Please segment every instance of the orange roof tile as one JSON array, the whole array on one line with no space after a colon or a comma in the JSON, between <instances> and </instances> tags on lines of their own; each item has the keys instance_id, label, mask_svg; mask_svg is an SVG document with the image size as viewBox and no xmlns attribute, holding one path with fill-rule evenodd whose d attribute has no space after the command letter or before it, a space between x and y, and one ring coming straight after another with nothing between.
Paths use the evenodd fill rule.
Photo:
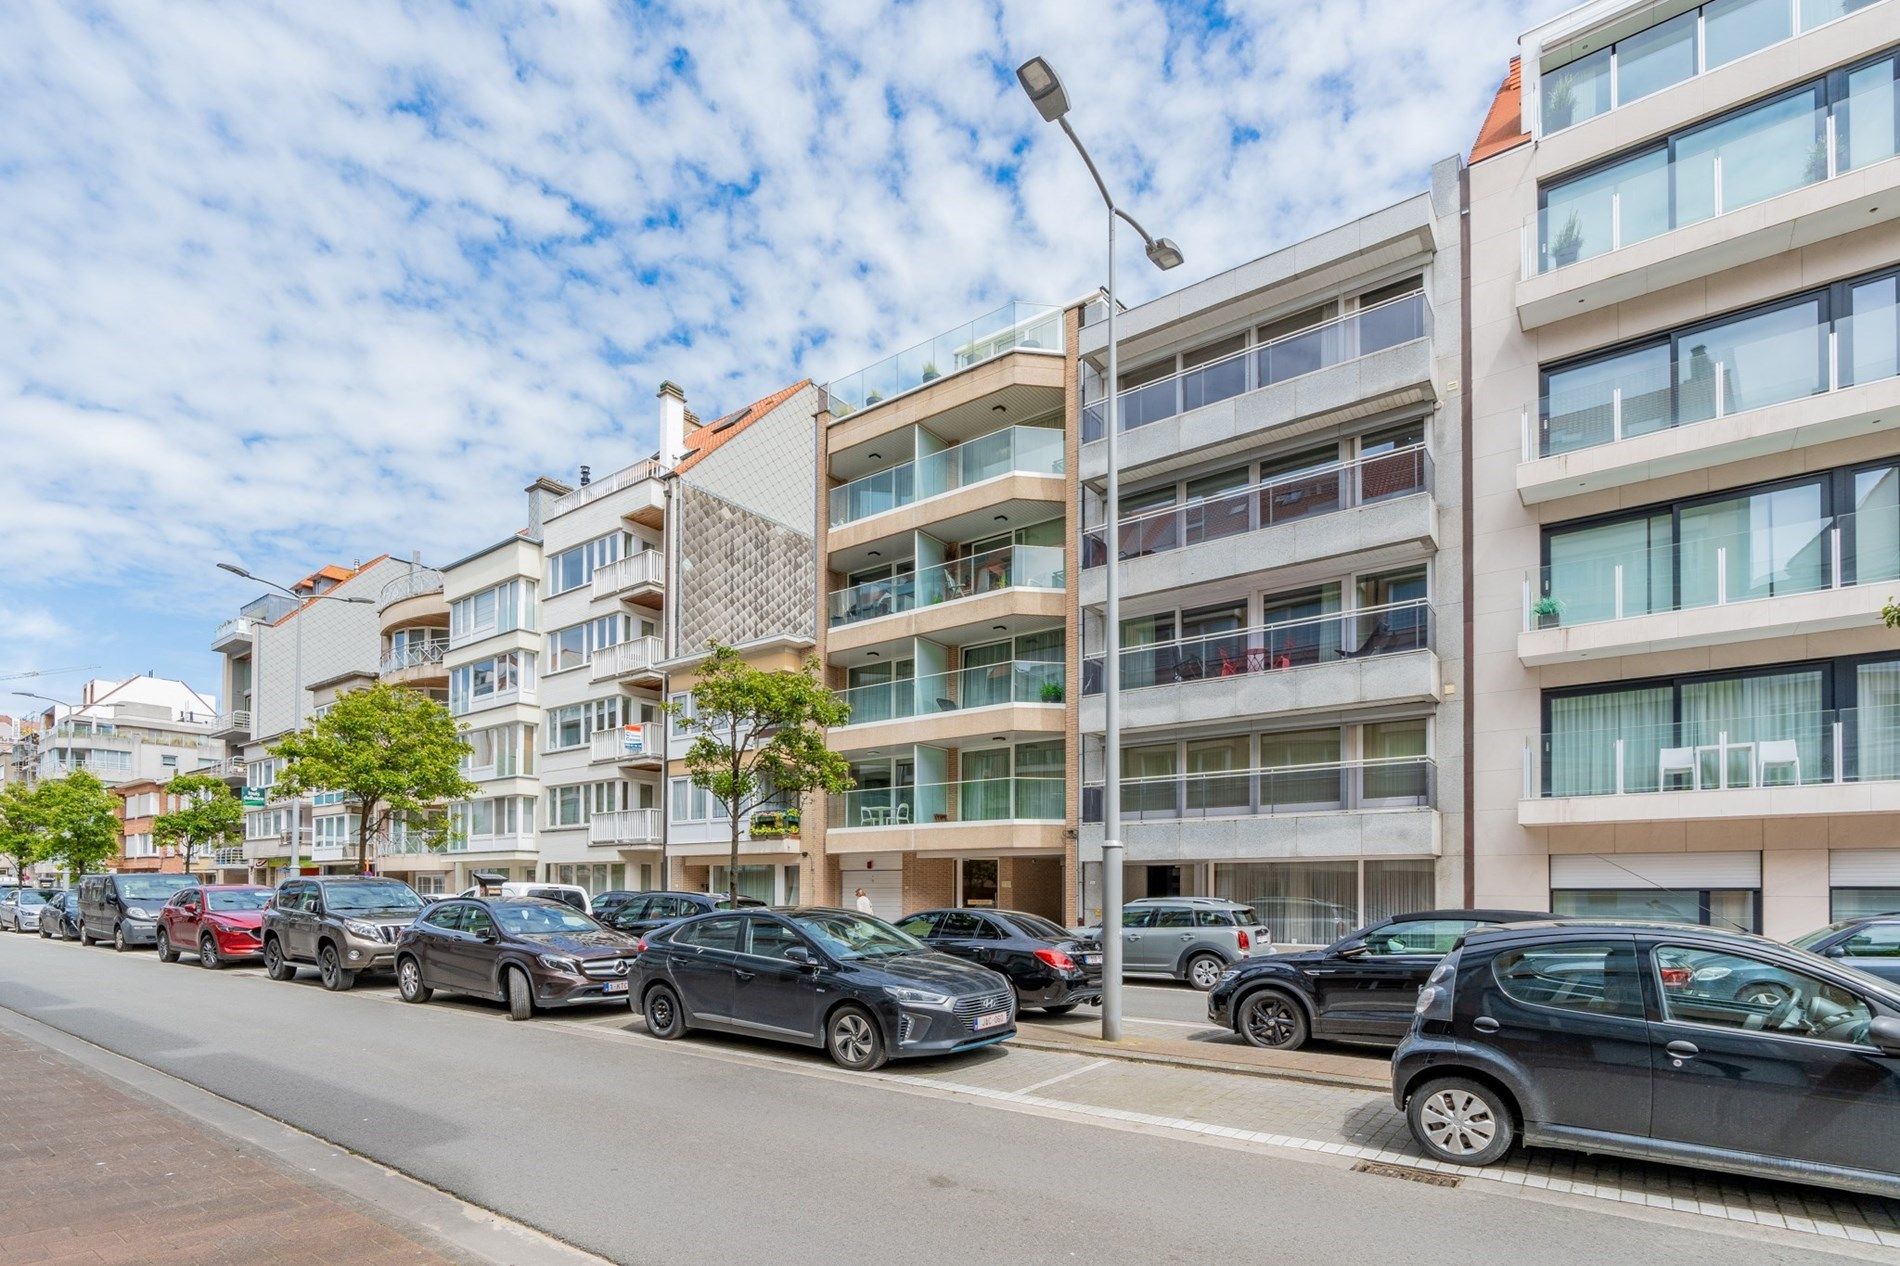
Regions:
<instances>
[{"instance_id":1,"label":"orange roof tile","mask_svg":"<svg viewBox=\"0 0 1900 1266\"><path fill-rule=\"evenodd\" d=\"M385 553L360 564L352 569L336 565L326 565L294 585L293 589L301 590L308 586L312 586L319 577L334 579L339 585L393 556ZM274 622L272 627L280 627L307 608L322 600L321 595L306 598Z\"/></svg>"},{"instance_id":2,"label":"orange roof tile","mask_svg":"<svg viewBox=\"0 0 1900 1266\"><path fill-rule=\"evenodd\" d=\"M810 384L810 380L801 380L766 397L688 433L685 440L686 453L674 467L674 474L683 473L731 438Z\"/></svg>"},{"instance_id":3,"label":"orange roof tile","mask_svg":"<svg viewBox=\"0 0 1900 1266\"><path fill-rule=\"evenodd\" d=\"M1522 91L1520 58L1513 57L1510 62L1507 74L1499 88L1469 156L1469 161L1474 163L1509 150L1530 140L1529 134L1523 130L1521 95Z\"/></svg>"}]
</instances>

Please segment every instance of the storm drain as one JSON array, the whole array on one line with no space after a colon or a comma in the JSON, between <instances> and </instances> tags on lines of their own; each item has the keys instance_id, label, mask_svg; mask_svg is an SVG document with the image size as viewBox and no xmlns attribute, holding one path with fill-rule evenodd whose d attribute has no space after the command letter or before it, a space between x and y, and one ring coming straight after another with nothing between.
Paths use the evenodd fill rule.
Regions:
<instances>
[{"instance_id":1,"label":"storm drain","mask_svg":"<svg viewBox=\"0 0 1900 1266\"><path fill-rule=\"evenodd\" d=\"M1441 1187L1454 1188L1461 1184L1462 1178L1412 1167L1374 1161L1361 1161L1352 1166L1352 1171Z\"/></svg>"}]
</instances>

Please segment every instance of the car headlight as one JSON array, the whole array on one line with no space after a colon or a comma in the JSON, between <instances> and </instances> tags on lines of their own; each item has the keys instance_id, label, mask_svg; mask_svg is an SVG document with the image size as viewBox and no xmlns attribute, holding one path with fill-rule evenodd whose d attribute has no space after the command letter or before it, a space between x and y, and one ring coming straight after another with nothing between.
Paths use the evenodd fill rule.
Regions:
<instances>
[{"instance_id":1,"label":"car headlight","mask_svg":"<svg viewBox=\"0 0 1900 1266\"><path fill-rule=\"evenodd\" d=\"M553 955L540 955L539 960L543 965L551 970L577 976L582 973L578 964L574 959Z\"/></svg>"},{"instance_id":2,"label":"car headlight","mask_svg":"<svg viewBox=\"0 0 1900 1266\"><path fill-rule=\"evenodd\" d=\"M381 932L377 925L365 921L349 919L344 921L344 928L350 934L361 939L376 941L382 941Z\"/></svg>"},{"instance_id":3,"label":"car headlight","mask_svg":"<svg viewBox=\"0 0 1900 1266\"><path fill-rule=\"evenodd\" d=\"M1227 968L1220 973L1217 979L1218 983L1223 983L1232 980L1240 974L1237 968Z\"/></svg>"},{"instance_id":4,"label":"car headlight","mask_svg":"<svg viewBox=\"0 0 1900 1266\"><path fill-rule=\"evenodd\" d=\"M127 917L142 920L149 920L153 918L152 913L144 907L136 906L127 906L124 912Z\"/></svg>"},{"instance_id":5,"label":"car headlight","mask_svg":"<svg viewBox=\"0 0 1900 1266\"><path fill-rule=\"evenodd\" d=\"M953 1006L953 1000L950 996L925 990L906 987L893 987L888 992L897 1002L930 1007L947 1008Z\"/></svg>"}]
</instances>

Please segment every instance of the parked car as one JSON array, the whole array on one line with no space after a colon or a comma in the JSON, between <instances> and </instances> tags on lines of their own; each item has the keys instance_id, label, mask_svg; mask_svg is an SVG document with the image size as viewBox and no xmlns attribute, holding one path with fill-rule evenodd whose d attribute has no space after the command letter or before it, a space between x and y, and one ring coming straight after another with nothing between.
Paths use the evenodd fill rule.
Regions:
<instances>
[{"instance_id":1,"label":"parked car","mask_svg":"<svg viewBox=\"0 0 1900 1266\"><path fill-rule=\"evenodd\" d=\"M826 1049L836 1064L866 1072L893 1058L947 1054L994 1044L1015 1034L1016 1004L1007 977L935 950L876 917L838 909L799 907L716 912L685 919L642 938L633 991L650 1034L673 1040L698 1027Z\"/></svg>"},{"instance_id":2,"label":"parked car","mask_svg":"<svg viewBox=\"0 0 1900 1266\"><path fill-rule=\"evenodd\" d=\"M77 909L77 893L73 890L58 890L52 894L40 912L39 931L42 938L50 939L56 937L66 940L77 940L79 936Z\"/></svg>"},{"instance_id":3,"label":"parked car","mask_svg":"<svg viewBox=\"0 0 1900 1266\"><path fill-rule=\"evenodd\" d=\"M1896 984L1900 984L1900 912L1839 921L1793 940L1791 944Z\"/></svg>"},{"instance_id":4,"label":"parked car","mask_svg":"<svg viewBox=\"0 0 1900 1266\"><path fill-rule=\"evenodd\" d=\"M26 887L17 889L0 899L0 926L15 933L38 932L42 909L47 901L47 895L37 888Z\"/></svg>"},{"instance_id":5,"label":"parked car","mask_svg":"<svg viewBox=\"0 0 1900 1266\"><path fill-rule=\"evenodd\" d=\"M464 898L496 897L501 898L516 898L531 897L559 901L586 914L592 914L590 899L585 889L577 885L519 881L505 881L497 884L481 885L463 890L457 896Z\"/></svg>"},{"instance_id":6,"label":"parked car","mask_svg":"<svg viewBox=\"0 0 1900 1266\"><path fill-rule=\"evenodd\" d=\"M610 890L591 896L589 914L604 923L610 915L630 902L648 896L645 892L633 890Z\"/></svg>"},{"instance_id":7,"label":"parked car","mask_svg":"<svg viewBox=\"0 0 1900 1266\"><path fill-rule=\"evenodd\" d=\"M268 887L247 885L203 885L180 889L160 912L156 946L161 962L178 962L181 953L196 953L200 967L217 971L230 962L262 957L262 920L274 891Z\"/></svg>"},{"instance_id":8,"label":"parked car","mask_svg":"<svg viewBox=\"0 0 1900 1266\"><path fill-rule=\"evenodd\" d=\"M425 1003L437 988L506 1002L511 1020L527 1020L537 1009L629 1000L631 968L635 958L635 939L606 928L591 917L560 901L528 897L447 900L433 905L399 934L395 963L399 990L405 1002Z\"/></svg>"},{"instance_id":9,"label":"parked car","mask_svg":"<svg viewBox=\"0 0 1900 1266\"><path fill-rule=\"evenodd\" d=\"M1311 1038L1395 1045L1409 1032L1417 992L1459 938L1480 925L1550 918L1546 913L1505 910L1445 910L1401 914L1362 928L1323 949L1267 955L1223 971L1208 997L1209 1021L1231 1029L1255 1047L1283 1050L1298 1049Z\"/></svg>"},{"instance_id":10,"label":"parked car","mask_svg":"<svg viewBox=\"0 0 1900 1266\"><path fill-rule=\"evenodd\" d=\"M1250 906L1232 901L1209 897L1142 898L1123 905L1123 974L1168 975L1204 991L1212 988L1225 968L1254 954L1271 953L1271 934ZM1083 937L1101 942L1100 926L1081 929Z\"/></svg>"},{"instance_id":11,"label":"parked car","mask_svg":"<svg viewBox=\"0 0 1900 1266\"><path fill-rule=\"evenodd\" d=\"M1900 988L1822 957L1752 935L1686 925L1574 920L1550 920L1473 931L1442 961L1418 999L1413 1026L1392 1060L1393 1094L1420 1146L1435 1160L1483 1166L1501 1160L1519 1141L1900 1197L1900 1162L1891 1143L1900 1129ZM1771 1005L1735 996L1726 981L1736 974L1779 982L1783 996Z\"/></svg>"},{"instance_id":12,"label":"parked car","mask_svg":"<svg viewBox=\"0 0 1900 1266\"><path fill-rule=\"evenodd\" d=\"M731 898L726 894L658 891L636 894L634 900L622 903L602 921L616 930L635 935L655 930L680 919L702 913L733 908ZM738 900L738 908L763 908L765 903L742 895Z\"/></svg>"},{"instance_id":13,"label":"parked car","mask_svg":"<svg viewBox=\"0 0 1900 1266\"><path fill-rule=\"evenodd\" d=\"M134 946L155 944L159 909L180 889L196 882L189 876L181 874L130 873L83 875L77 887L81 943L108 941L121 953Z\"/></svg>"},{"instance_id":14,"label":"parked car","mask_svg":"<svg viewBox=\"0 0 1900 1266\"><path fill-rule=\"evenodd\" d=\"M1042 917L1022 912L993 909L939 909L919 912L900 921L897 926L933 949L986 966L1008 977L1016 993L1018 1007L1039 1007L1046 1013L1061 1016L1081 1004L1099 1005L1102 993L1102 958L1099 943L1065 930Z\"/></svg>"},{"instance_id":15,"label":"parked car","mask_svg":"<svg viewBox=\"0 0 1900 1266\"><path fill-rule=\"evenodd\" d=\"M262 920L263 955L267 973L274 980L293 980L300 965L317 966L324 988L335 991L350 989L361 972L393 969L397 937L424 907L424 900L407 884L388 878L368 876L339 876L289 880L280 884Z\"/></svg>"}]
</instances>

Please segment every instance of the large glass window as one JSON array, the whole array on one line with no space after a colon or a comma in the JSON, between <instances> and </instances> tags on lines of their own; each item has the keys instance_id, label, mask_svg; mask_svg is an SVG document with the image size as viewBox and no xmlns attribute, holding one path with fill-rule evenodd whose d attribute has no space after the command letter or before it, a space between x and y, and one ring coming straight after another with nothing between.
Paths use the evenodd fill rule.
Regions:
<instances>
[{"instance_id":1,"label":"large glass window","mask_svg":"<svg viewBox=\"0 0 1900 1266\"><path fill-rule=\"evenodd\" d=\"M1276 945L1329 945L1361 925L1358 897L1359 863L1352 860L1309 862L1221 863L1214 867L1214 888L1218 895L1253 907Z\"/></svg>"},{"instance_id":2,"label":"large glass window","mask_svg":"<svg viewBox=\"0 0 1900 1266\"><path fill-rule=\"evenodd\" d=\"M1559 916L1596 920L1629 920L1691 924L1751 932L1759 929L1759 894L1758 890L1720 889L1620 888L1553 890L1551 910Z\"/></svg>"},{"instance_id":3,"label":"large glass window","mask_svg":"<svg viewBox=\"0 0 1900 1266\"><path fill-rule=\"evenodd\" d=\"M1534 946L1501 954L1492 962L1492 972L1501 990L1514 1001L1529 1005L1642 1020L1645 1012L1632 942L1566 942L1545 946Z\"/></svg>"}]
</instances>

